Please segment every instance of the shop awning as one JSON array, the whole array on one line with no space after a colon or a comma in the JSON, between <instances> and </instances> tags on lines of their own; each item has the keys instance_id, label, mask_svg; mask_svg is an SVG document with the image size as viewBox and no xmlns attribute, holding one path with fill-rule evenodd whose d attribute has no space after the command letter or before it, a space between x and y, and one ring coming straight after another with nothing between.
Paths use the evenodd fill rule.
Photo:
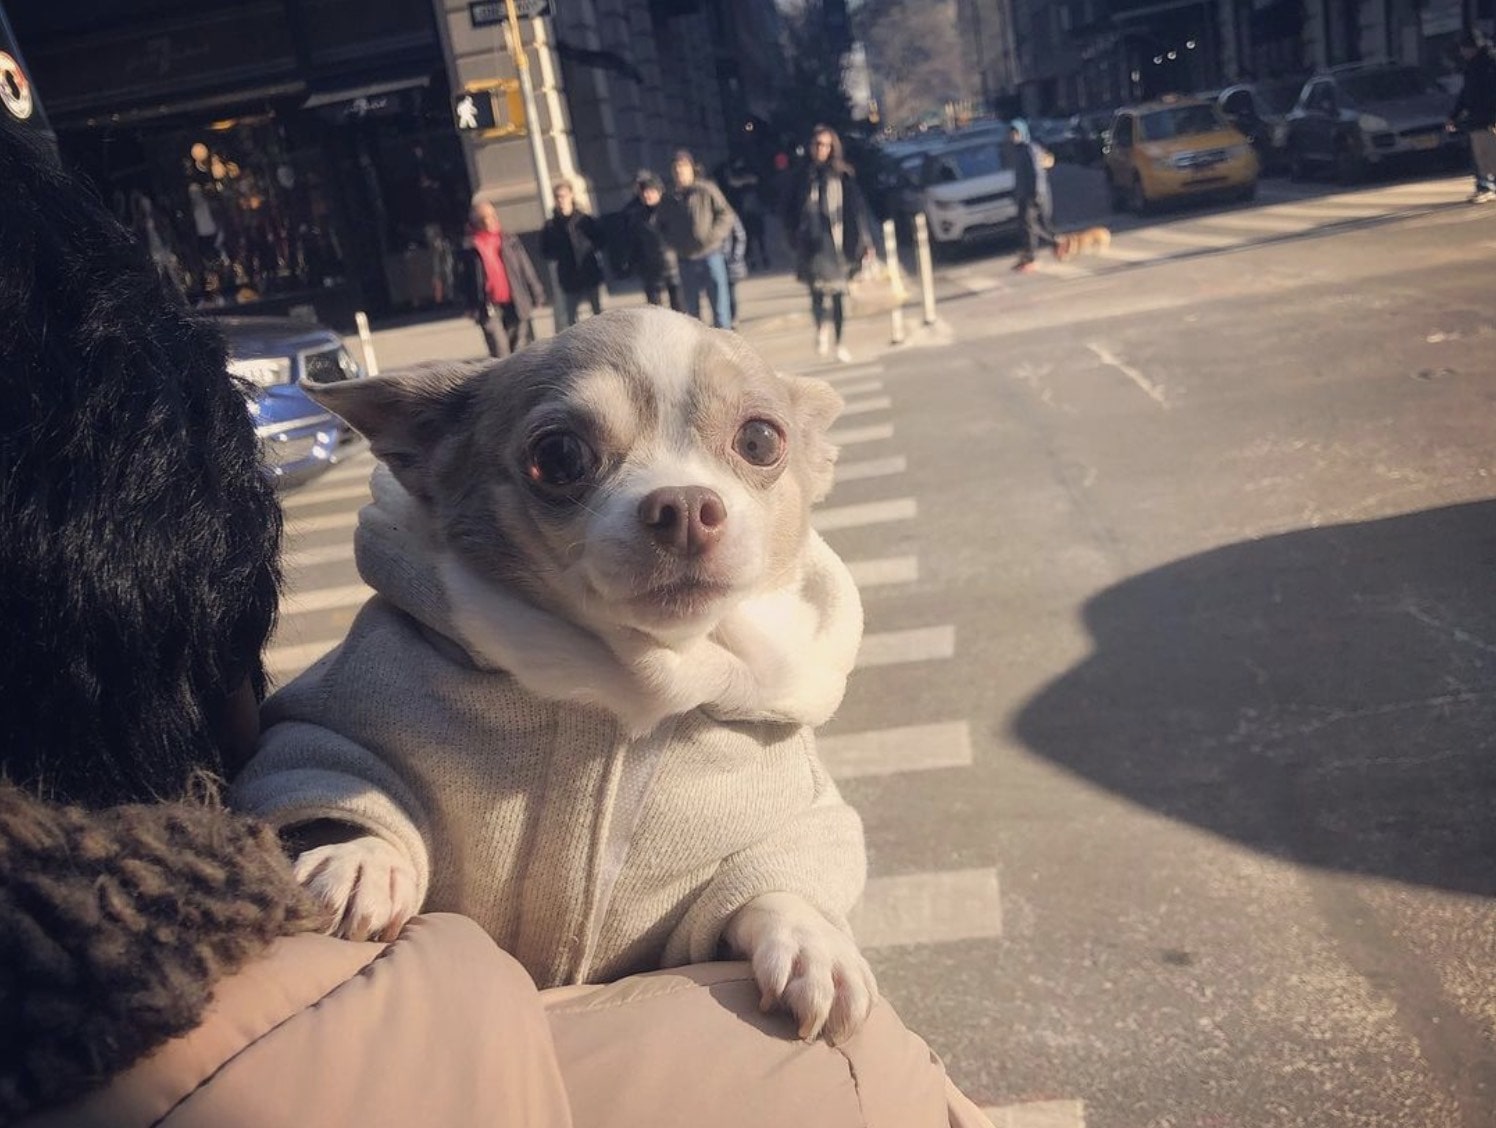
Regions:
<instances>
[{"instance_id":1,"label":"shop awning","mask_svg":"<svg viewBox=\"0 0 1496 1128\"><path fill-rule=\"evenodd\" d=\"M420 76L331 90L319 91L311 94L303 104L303 108L311 109L334 104L372 98L405 90L429 86L430 76Z\"/></svg>"}]
</instances>

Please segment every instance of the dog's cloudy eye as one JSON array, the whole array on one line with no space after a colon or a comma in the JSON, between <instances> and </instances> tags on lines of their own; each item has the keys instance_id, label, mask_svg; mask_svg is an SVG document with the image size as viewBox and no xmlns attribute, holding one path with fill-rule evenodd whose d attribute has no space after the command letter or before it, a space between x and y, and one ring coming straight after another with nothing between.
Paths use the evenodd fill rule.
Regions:
<instances>
[{"instance_id":1,"label":"dog's cloudy eye","mask_svg":"<svg viewBox=\"0 0 1496 1128\"><path fill-rule=\"evenodd\" d=\"M565 486L575 484L590 476L594 467L595 457L592 451L578 436L569 432L556 431L541 435L531 444L528 474L533 481L549 486Z\"/></svg>"},{"instance_id":2,"label":"dog's cloudy eye","mask_svg":"<svg viewBox=\"0 0 1496 1128\"><path fill-rule=\"evenodd\" d=\"M783 435L775 426L764 420L756 419L744 423L736 435L734 447L739 456L751 464L762 467L774 466L780 459L785 445Z\"/></svg>"}]
</instances>

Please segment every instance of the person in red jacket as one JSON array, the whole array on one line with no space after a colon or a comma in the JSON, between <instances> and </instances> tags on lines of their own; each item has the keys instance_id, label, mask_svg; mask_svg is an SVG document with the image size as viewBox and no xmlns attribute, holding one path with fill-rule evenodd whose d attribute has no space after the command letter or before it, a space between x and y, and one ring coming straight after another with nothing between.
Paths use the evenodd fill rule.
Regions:
<instances>
[{"instance_id":1,"label":"person in red jacket","mask_svg":"<svg viewBox=\"0 0 1496 1128\"><path fill-rule=\"evenodd\" d=\"M464 288L469 312L482 329L490 356L497 358L508 356L533 339L532 317L534 310L546 304L545 290L529 257L518 237L504 231L496 209L489 201L478 201L471 210L469 242L465 252Z\"/></svg>"}]
</instances>

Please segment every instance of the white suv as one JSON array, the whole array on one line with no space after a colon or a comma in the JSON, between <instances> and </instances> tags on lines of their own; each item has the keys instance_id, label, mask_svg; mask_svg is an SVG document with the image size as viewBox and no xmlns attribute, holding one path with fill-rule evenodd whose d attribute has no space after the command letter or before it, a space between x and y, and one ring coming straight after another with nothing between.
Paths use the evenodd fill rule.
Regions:
<instances>
[{"instance_id":1,"label":"white suv","mask_svg":"<svg viewBox=\"0 0 1496 1128\"><path fill-rule=\"evenodd\" d=\"M966 141L955 141L926 155L921 175L923 206L934 250L941 251L968 241L1006 234L1016 228L1019 218L1014 194L1015 176L1005 165L1005 143L999 135Z\"/></svg>"}]
</instances>

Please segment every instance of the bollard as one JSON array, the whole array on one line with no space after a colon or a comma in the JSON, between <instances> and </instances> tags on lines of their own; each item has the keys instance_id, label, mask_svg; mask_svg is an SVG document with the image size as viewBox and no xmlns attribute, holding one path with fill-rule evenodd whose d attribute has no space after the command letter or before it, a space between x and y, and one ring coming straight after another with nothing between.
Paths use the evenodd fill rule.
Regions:
<instances>
[{"instance_id":1,"label":"bollard","mask_svg":"<svg viewBox=\"0 0 1496 1128\"><path fill-rule=\"evenodd\" d=\"M927 222L924 214L921 212L915 215L915 224L918 262L920 270L924 312L924 325L929 326L936 322L933 270Z\"/></svg>"},{"instance_id":2,"label":"bollard","mask_svg":"<svg viewBox=\"0 0 1496 1128\"><path fill-rule=\"evenodd\" d=\"M903 313L902 307L904 290L894 221L890 219L883 222L883 231L889 280L897 302L891 312L891 344L903 344L905 339Z\"/></svg>"},{"instance_id":3,"label":"bollard","mask_svg":"<svg viewBox=\"0 0 1496 1128\"><path fill-rule=\"evenodd\" d=\"M355 313L355 319L365 361L364 368L367 376L377 376L379 372L378 364L374 349L371 331L368 319L364 311L360 310Z\"/></svg>"}]
</instances>

